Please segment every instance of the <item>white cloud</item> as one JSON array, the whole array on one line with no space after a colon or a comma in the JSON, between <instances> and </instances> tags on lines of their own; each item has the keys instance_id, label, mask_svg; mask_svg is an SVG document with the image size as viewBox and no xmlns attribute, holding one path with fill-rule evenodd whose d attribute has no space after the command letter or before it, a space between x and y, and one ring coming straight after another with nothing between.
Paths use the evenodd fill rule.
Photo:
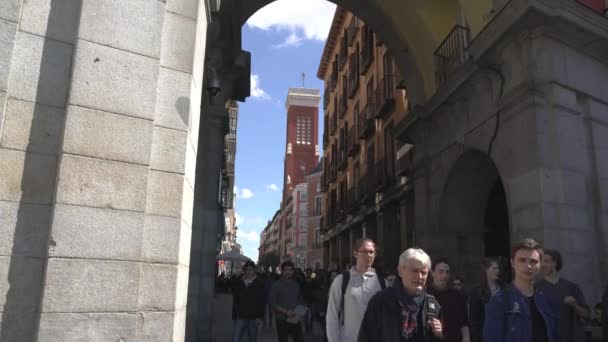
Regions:
<instances>
[{"instance_id":1,"label":"white cloud","mask_svg":"<svg viewBox=\"0 0 608 342\"><path fill-rule=\"evenodd\" d=\"M239 226L245 222L244 218L239 215L239 214L235 212L235 225L238 226Z\"/></svg>"},{"instance_id":2,"label":"white cloud","mask_svg":"<svg viewBox=\"0 0 608 342\"><path fill-rule=\"evenodd\" d=\"M239 194L238 192L238 198L245 199L249 199L255 196L255 195L252 190L245 188L244 189L243 188Z\"/></svg>"},{"instance_id":3,"label":"white cloud","mask_svg":"<svg viewBox=\"0 0 608 342\"><path fill-rule=\"evenodd\" d=\"M242 240L240 241L244 240L250 242L259 242L260 240L260 233L259 233L255 231L249 231L239 230L237 233L237 239Z\"/></svg>"},{"instance_id":4,"label":"white cloud","mask_svg":"<svg viewBox=\"0 0 608 342\"><path fill-rule=\"evenodd\" d=\"M303 40L305 40L303 38L298 36L297 32L294 31L290 33L290 34L282 43L274 45L275 48L293 47L297 47L301 45Z\"/></svg>"},{"instance_id":5,"label":"white cloud","mask_svg":"<svg viewBox=\"0 0 608 342\"><path fill-rule=\"evenodd\" d=\"M336 6L334 4L324 0L309 0L305 1L285 0L278 0L266 6L262 9L254 14L247 22L248 26L265 30L272 29L283 32L287 32L287 36L282 43L275 46L276 47L299 46L304 39L311 40L325 41L328 35Z\"/></svg>"},{"instance_id":6,"label":"white cloud","mask_svg":"<svg viewBox=\"0 0 608 342\"><path fill-rule=\"evenodd\" d=\"M253 98L257 98L267 100L271 99L270 98L270 97L260 86L260 82L259 75L255 74L251 75L250 85L251 89L250 88L250 93Z\"/></svg>"},{"instance_id":7,"label":"white cloud","mask_svg":"<svg viewBox=\"0 0 608 342\"><path fill-rule=\"evenodd\" d=\"M271 184L266 186L266 189L273 191L275 191L275 192L279 190L277 185L275 184Z\"/></svg>"}]
</instances>

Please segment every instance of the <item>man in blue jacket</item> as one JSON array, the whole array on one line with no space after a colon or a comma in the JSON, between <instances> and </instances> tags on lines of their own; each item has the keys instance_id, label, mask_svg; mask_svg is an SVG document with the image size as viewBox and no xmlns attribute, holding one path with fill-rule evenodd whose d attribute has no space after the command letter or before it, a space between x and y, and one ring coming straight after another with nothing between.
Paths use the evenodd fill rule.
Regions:
<instances>
[{"instance_id":1,"label":"man in blue jacket","mask_svg":"<svg viewBox=\"0 0 608 342\"><path fill-rule=\"evenodd\" d=\"M552 307L543 292L535 288L534 281L539 272L542 253L541 246L534 240L529 238L521 241L513 247L511 254L511 263L514 273L514 281L491 298L486 307L486 314L484 328L484 342L558 342L557 324L558 316L556 309Z\"/></svg>"}]
</instances>

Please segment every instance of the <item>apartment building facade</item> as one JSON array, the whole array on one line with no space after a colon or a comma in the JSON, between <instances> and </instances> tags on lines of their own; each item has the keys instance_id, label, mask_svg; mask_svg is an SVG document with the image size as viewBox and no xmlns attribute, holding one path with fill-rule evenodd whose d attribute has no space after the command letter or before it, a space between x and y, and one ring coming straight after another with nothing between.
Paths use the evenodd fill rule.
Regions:
<instances>
[{"instance_id":1,"label":"apartment building facade","mask_svg":"<svg viewBox=\"0 0 608 342\"><path fill-rule=\"evenodd\" d=\"M319 269L323 267L323 252L321 236L322 201L321 183L323 172L323 164L321 161L318 166L308 175L305 177L308 196L307 206L308 210L308 216L306 220L307 227L306 236L307 234L306 249L306 268Z\"/></svg>"},{"instance_id":2,"label":"apartment building facade","mask_svg":"<svg viewBox=\"0 0 608 342\"><path fill-rule=\"evenodd\" d=\"M239 107L237 101L232 100L227 103L229 119L229 128L228 132L225 136L224 151L224 167L221 174L221 203L224 209L224 217L225 223L224 228L224 232L221 244L221 253L236 249L241 250L236 241L238 228L236 224L236 214L235 210L236 198L234 194L236 150L237 144L237 134Z\"/></svg>"},{"instance_id":3,"label":"apartment building facade","mask_svg":"<svg viewBox=\"0 0 608 342\"><path fill-rule=\"evenodd\" d=\"M325 91L323 99L324 115L323 156L323 178L321 184L324 192L323 201L322 235L325 266L331 268L343 268L352 262L351 246L356 239L367 236L377 241L379 248L377 266L388 269L395 267L398 254L406 244L407 234L407 219L400 219L411 212L411 204L407 202L409 186L407 175L411 160L407 145L395 140L395 127L408 116L407 92L395 82L401 78L392 58L383 44L367 25L344 9L337 8L322 57L317 76L325 82Z\"/></svg>"}]
</instances>

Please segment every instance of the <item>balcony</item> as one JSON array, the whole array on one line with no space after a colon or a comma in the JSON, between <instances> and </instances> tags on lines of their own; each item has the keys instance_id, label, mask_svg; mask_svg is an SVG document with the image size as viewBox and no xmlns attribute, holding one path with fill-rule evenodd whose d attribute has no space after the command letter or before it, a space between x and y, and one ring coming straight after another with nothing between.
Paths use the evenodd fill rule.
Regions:
<instances>
[{"instance_id":1,"label":"balcony","mask_svg":"<svg viewBox=\"0 0 608 342\"><path fill-rule=\"evenodd\" d=\"M359 152L360 151L359 144L359 136L357 128L357 125L353 125L350 129L350 133L348 137L348 143L347 156L352 157L356 156Z\"/></svg>"},{"instance_id":2,"label":"balcony","mask_svg":"<svg viewBox=\"0 0 608 342\"><path fill-rule=\"evenodd\" d=\"M368 137L373 133L375 128L375 124L374 120L371 115L371 111L373 107L373 102L367 104L363 108L359 113L357 123L358 121L358 127L357 129L359 133L359 137L362 139L366 139Z\"/></svg>"},{"instance_id":3,"label":"balcony","mask_svg":"<svg viewBox=\"0 0 608 342\"><path fill-rule=\"evenodd\" d=\"M347 95L345 91L343 91L339 98L339 103L338 108L339 118L342 119L346 113L347 109Z\"/></svg>"},{"instance_id":4,"label":"balcony","mask_svg":"<svg viewBox=\"0 0 608 342\"><path fill-rule=\"evenodd\" d=\"M330 115L330 135L334 135L338 127L338 121L337 114L335 113L331 114Z\"/></svg>"},{"instance_id":5,"label":"balcony","mask_svg":"<svg viewBox=\"0 0 608 342\"><path fill-rule=\"evenodd\" d=\"M341 146L338 150L337 163L337 170L340 171L344 171L347 165L348 165L347 161L348 161L346 150L346 146L341 144Z\"/></svg>"},{"instance_id":6,"label":"balcony","mask_svg":"<svg viewBox=\"0 0 608 342\"><path fill-rule=\"evenodd\" d=\"M470 41L470 30L467 28L456 24L434 53L435 75L437 88L449 79L451 75L461 68L461 67L470 57L467 50L468 45Z\"/></svg>"},{"instance_id":7,"label":"balcony","mask_svg":"<svg viewBox=\"0 0 608 342\"><path fill-rule=\"evenodd\" d=\"M358 198L360 202L364 202L369 200L374 197L375 191L373 184L374 178L373 170L368 170L368 172L362 176L359 180L358 189Z\"/></svg>"},{"instance_id":8,"label":"balcony","mask_svg":"<svg viewBox=\"0 0 608 342\"><path fill-rule=\"evenodd\" d=\"M411 172L411 163L408 158L404 156L404 157L397 159L396 164L396 176L408 176Z\"/></svg>"},{"instance_id":9,"label":"balcony","mask_svg":"<svg viewBox=\"0 0 608 342\"><path fill-rule=\"evenodd\" d=\"M358 28L359 30L359 22L358 18L354 17L351 20L349 25L347 29L347 40L348 46L352 46L356 39Z\"/></svg>"},{"instance_id":10,"label":"balcony","mask_svg":"<svg viewBox=\"0 0 608 342\"><path fill-rule=\"evenodd\" d=\"M327 177L325 173L323 173L322 178L320 184L320 192L322 193L326 193L328 189L328 186Z\"/></svg>"},{"instance_id":11,"label":"balcony","mask_svg":"<svg viewBox=\"0 0 608 342\"><path fill-rule=\"evenodd\" d=\"M375 190L378 192L385 188L389 183L388 174L385 159L382 159L376 163L374 169L375 167L375 175L374 180Z\"/></svg>"},{"instance_id":12,"label":"balcony","mask_svg":"<svg viewBox=\"0 0 608 342\"><path fill-rule=\"evenodd\" d=\"M338 83L338 64L337 60L333 60L335 61L332 64L332 71L330 79L330 88L329 86L330 92L333 92L335 89Z\"/></svg>"},{"instance_id":13,"label":"balcony","mask_svg":"<svg viewBox=\"0 0 608 342\"><path fill-rule=\"evenodd\" d=\"M366 29L367 33L366 32L367 38L363 42L361 51L360 68L360 73L364 75L372 64L374 57L374 42L373 33L370 29Z\"/></svg>"},{"instance_id":14,"label":"balcony","mask_svg":"<svg viewBox=\"0 0 608 342\"><path fill-rule=\"evenodd\" d=\"M338 70L342 70L346 64L348 56L348 46L346 40L346 36L343 36L340 42L340 46L341 48L338 55Z\"/></svg>"},{"instance_id":15,"label":"balcony","mask_svg":"<svg viewBox=\"0 0 608 342\"><path fill-rule=\"evenodd\" d=\"M358 195L357 190L359 190L355 187L351 187L347 192L347 211L350 212L354 211L358 206Z\"/></svg>"},{"instance_id":16,"label":"balcony","mask_svg":"<svg viewBox=\"0 0 608 342\"><path fill-rule=\"evenodd\" d=\"M323 101L323 109L326 110L329 104L331 92L332 91L326 88L324 92Z\"/></svg>"},{"instance_id":17,"label":"balcony","mask_svg":"<svg viewBox=\"0 0 608 342\"><path fill-rule=\"evenodd\" d=\"M334 161L331 161L328 175L328 184L335 183L337 178L337 174L336 170L335 163Z\"/></svg>"},{"instance_id":18,"label":"balcony","mask_svg":"<svg viewBox=\"0 0 608 342\"><path fill-rule=\"evenodd\" d=\"M394 91L394 77L390 74L386 74L377 86L374 95L375 107L374 114L375 118L382 118L386 116L393 109L395 104Z\"/></svg>"},{"instance_id":19,"label":"balcony","mask_svg":"<svg viewBox=\"0 0 608 342\"><path fill-rule=\"evenodd\" d=\"M353 72L349 73L348 80L348 98L351 99L357 95L357 92L359 88L359 74L356 70Z\"/></svg>"}]
</instances>

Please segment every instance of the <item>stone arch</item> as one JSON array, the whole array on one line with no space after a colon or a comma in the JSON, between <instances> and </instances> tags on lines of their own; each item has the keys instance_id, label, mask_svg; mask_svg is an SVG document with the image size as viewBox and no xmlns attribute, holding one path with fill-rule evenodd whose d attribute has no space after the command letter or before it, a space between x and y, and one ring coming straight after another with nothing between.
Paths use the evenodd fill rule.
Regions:
<instances>
[{"instance_id":1,"label":"stone arch","mask_svg":"<svg viewBox=\"0 0 608 342\"><path fill-rule=\"evenodd\" d=\"M419 66L419 59L416 55L416 48L407 43L409 42L404 37L404 33L399 31L398 27L387 11L386 6L375 1L339 0L327 0L333 3L344 8L353 13L371 27L378 35L386 46L390 55L394 57L408 90L409 101L414 105L422 105L429 95L427 91L428 87L425 83L422 70ZM276 0L235 0L241 2L240 23L241 27L254 13ZM425 36L431 36L430 32L425 32ZM385 2L394 2L394 0L384 1Z\"/></svg>"},{"instance_id":2,"label":"stone arch","mask_svg":"<svg viewBox=\"0 0 608 342\"><path fill-rule=\"evenodd\" d=\"M451 260L454 269L468 279L476 281L478 276L478 266L481 257L488 256L508 259L510 242L510 226L508 198L500 173L495 163L487 154L475 149L468 149L462 153L452 166L448 174L438 205L438 223L437 232L442 244L432 246L437 247L442 246L443 255Z\"/></svg>"}]
</instances>

